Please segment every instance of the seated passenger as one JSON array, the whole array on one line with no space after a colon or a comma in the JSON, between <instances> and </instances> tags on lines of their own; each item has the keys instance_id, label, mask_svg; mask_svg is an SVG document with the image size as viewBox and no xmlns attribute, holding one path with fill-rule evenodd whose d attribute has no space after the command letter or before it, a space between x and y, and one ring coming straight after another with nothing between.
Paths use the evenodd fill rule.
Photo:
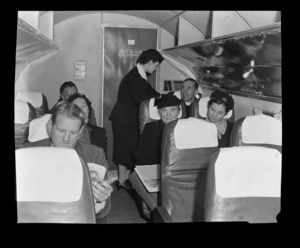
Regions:
<instances>
[{"instance_id":1,"label":"seated passenger","mask_svg":"<svg viewBox=\"0 0 300 248\"><path fill-rule=\"evenodd\" d=\"M82 111L84 115L84 122L87 128L90 142L92 144L102 148L104 151L107 159L107 140L106 131L104 128L100 127L94 125L89 122L91 113L91 103L87 97L86 96L79 93L75 93L69 97L69 102L70 102L78 106Z\"/></svg>"},{"instance_id":2,"label":"seated passenger","mask_svg":"<svg viewBox=\"0 0 300 248\"><path fill-rule=\"evenodd\" d=\"M57 103L54 105L50 111L50 113L52 113L57 104L61 102L62 101L68 101L69 97L73 94L78 92L77 86L71 81L67 81L63 83L60 88L60 98L59 98ZM97 126L95 125L97 125L95 116L93 108L91 107L90 115L89 120L90 124Z\"/></svg>"},{"instance_id":3,"label":"seated passenger","mask_svg":"<svg viewBox=\"0 0 300 248\"><path fill-rule=\"evenodd\" d=\"M171 92L164 95L160 98L155 99L155 106L157 106L159 115L160 115L161 119L159 120L147 123L144 128L140 138L137 145L133 151L136 159L137 165L143 165L160 164L161 156L161 144L163 131L166 124L177 119L180 113L180 107L181 101ZM132 186L135 190L142 200L142 211L145 217L150 218L150 211L152 211L157 207L158 203L158 192L149 193L145 188L143 184L134 170L129 176L129 180Z\"/></svg>"},{"instance_id":4,"label":"seated passenger","mask_svg":"<svg viewBox=\"0 0 300 248\"><path fill-rule=\"evenodd\" d=\"M234 105L234 101L232 97L228 94L222 91L218 90L216 90L211 94L210 99L208 102L207 111L207 115L206 120L215 124L217 128L218 132L218 146L219 148L224 147L230 147L230 139L232 128L234 123L224 120L224 116L231 110L233 109Z\"/></svg>"},{"instance_id":5,"label":"seated passenger","mask_svg":"<svg viewBox=\"0 0 300 248\"><path fill-rule=\"evenodd\" d=\"M198 95L197 94L198 88L198 83L195 79L191 78L188 78L183 81L182 88L180 92L182 101L184 104L185 108L186 118L192 117L191 116L191 106L192 104L197 98L198 97L199 99L199 95ZM200 96L202 96L199 92ZM197 97L196 96L197 95Z\"/></svg>"},{"instance_id":6,"label":"seated passenger","mask_svg":"<svg viewBox=\"0 0 300 248\"><path fill-rule=\"evenodd\" d=\"M79 135L82 130L84 121L82 110L74 104L64 101L55 107L51 118L47 124L47 129L50 138L48 138L34 142L24 144L23 147L41 147L48 146L72 148L75 150L85 163L93 163L104 166L107 170L108 165L103 149L93 145L87 144L79 140ZM108 180L107 179L107 172L105 178L101 185L92 181L92 190L97 203L105 202L104 207L98 212L96 214L97 223L106 223L106 216L110 210L110 196L113 189Z\"/></svg>"},{"instance_id":7,"label":"seated passenger","mask_svg":"<svg viewBox=\"0 0 300 248\"><path fill-rule=\"evenodd\" d=\"M134 150L134 154L137 164L141 165L160 164L161 153L160 150L161 142L163 131L165 124L177 119L180 113L180 107L181 101L171 92L164 95L160 98L156 99L154 105L158 107L158 112L161 118L160 120L151 122L146 124L140 137L137 145Z\"/></svg>"}]
</instances>

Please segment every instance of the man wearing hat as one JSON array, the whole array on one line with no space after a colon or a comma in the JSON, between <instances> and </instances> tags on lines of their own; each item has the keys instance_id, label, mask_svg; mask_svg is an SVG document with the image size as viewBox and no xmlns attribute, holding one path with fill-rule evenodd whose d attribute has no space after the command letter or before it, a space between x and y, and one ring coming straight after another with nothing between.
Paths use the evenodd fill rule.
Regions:
<instances>
[{"instance_id":1,"label":"man wearing hat","mask_svg":"<svg viewBox=\"0 0 300 248\"><path fill-rule=\"evenodd\" d=\"M210 99L208 102L207 109L207 115L206 120L211 122L215 124L217 128L218 134L219 148L224 147L229 147L230 145L230 137L232 129L234 123L230 122L231 121L224 120L224 116L231 110L233 109L234 105L234 101L232 97L228 94L225 92L218 90L216 90L211 94Z\"/></svg>"},{"instance_id":2,"label":"man wearing hat","mask_svg":"<svg viewBox=\"0 0 300 248\"><path fill-rule=\"evenodd\" d=\"M160 164L160 157L161 159L160 148L162 135L165 124L177 119L180 113L180 107L181 101L171 92L164 95L160 98L157 98L154 105L158 107L158 112L161 118L160 120L151 122L146 124L140 137L137 145L134 150L134 155L136 159L137 164L141 165Z\"/></svg>"}]
</instances>

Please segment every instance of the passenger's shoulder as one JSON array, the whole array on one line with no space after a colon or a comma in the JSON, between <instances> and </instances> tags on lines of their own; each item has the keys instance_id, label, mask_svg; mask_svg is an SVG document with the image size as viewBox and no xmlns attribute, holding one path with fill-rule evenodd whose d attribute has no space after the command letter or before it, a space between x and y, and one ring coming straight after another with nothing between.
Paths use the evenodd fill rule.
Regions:
<instances>
[{"instance_id":1,"label":"passenger's shoulder","mask_svg":"<svg viewBox=\"0 0 300 248\"><path fill-rule=\"evenodd\" d=\"M75 149L82 150L87 153L90 154L96 154L100 153L100 154L104 153L103 149L99 147L92 144L90 144L80 141L78 141L76 146Z\"/></svg>"}]
</instances>

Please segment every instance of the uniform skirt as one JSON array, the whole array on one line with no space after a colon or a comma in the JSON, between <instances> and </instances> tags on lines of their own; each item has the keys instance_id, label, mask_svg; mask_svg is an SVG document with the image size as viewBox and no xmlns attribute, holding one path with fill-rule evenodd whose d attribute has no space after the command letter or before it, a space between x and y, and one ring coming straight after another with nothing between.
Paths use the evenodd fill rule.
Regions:
<instances>
[{"instance_id":1,"label":"uniform skirt","mask_svg":"<svg viewBox=\"0 0 300 248\"><path fill-rule=\"evenodd\" d=\"M114 121L112 121L113 141L113 162L116 164L120 164L125 166L129 169L133 169L135 164L135 160L133 154L133 150L137 143L139 136L139 128L137 125L133 124L121 124L117 123Z\"/></svg>"}]
</instances>

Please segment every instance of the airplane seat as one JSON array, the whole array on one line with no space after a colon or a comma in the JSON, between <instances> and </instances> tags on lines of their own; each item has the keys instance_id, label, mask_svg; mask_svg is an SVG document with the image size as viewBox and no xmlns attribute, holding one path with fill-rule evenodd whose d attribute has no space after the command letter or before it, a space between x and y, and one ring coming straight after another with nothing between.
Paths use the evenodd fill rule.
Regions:
<instances>
[{"instance_id":1,"label":"airplane seat","mask_svg":"<svg viewBox=\"0 0 300 248\"><path fill-rule=\"evenodd\" d=\"M155 98L151 98L141 102L139 110L139 116L140 134L141 134L145 125L150 122L158 120L162 119L161 118L159 115L157 106L154 106ZM183 118L184 115L182 106L181 105L181 110L179 116L179 118Z\"/></svg>"},{"instance_id":2,"label":"airplane seat","mask_svg":"<svg viewBox=\"0 0 300 248\"><path fill-rule=\"evenodd\" d=\"M204 209L206 222L214 222L227 221L231 222L244 221L251 223L262 223L277 222L276 217L280 211L281 187L281 154L278 150L271 148L255 146L242 146L238 147L221 148L211 159L208 169Z\"/></svg>"},{"instance_id":3,"label":"airplane seat","mask_svg":"<svg viewBox=\"0 0 300 248\"><path fill-rule=\"evenodd\" d=\"M51 119L52 115L53 114L45 114L45 115L38 117L31 121L29 125L29 130L28 141L31 142L35 142L44 139L49 138L49 137L46 126L47 122Z\"/></svg>"},{"instance_id":4,"label":"airplane seat","mask_svg":"<svg viewBox=\"0 0 300 248\"><path fill-rule=\"evenodd\" d=\"M198 106L192 106L191 112L193 117L203 119L205 120L207 116L207 106L208 102L210 99L210 97L201 97L198 102ZM234 109L231 109L224 117L224 119L234 123L235 117L234 113Z\"/></svg>"},{"instance_id":5,"label":"airplane seat","mask_svg":"<svg viewBox=\"0 0 300 248\"><path fill-rule=\"evenodd\" d=\"M49 112L47 98L40 92L18 92L17 96L16 94L16 99L22 101L28 102L34 106L36 113L36 117L39 117L45 114L48 114Z\"/></svg>"},{"instance_id":6,"label":"airplane seat","mask_svg":"<svg viewBox=\"0 0 300 248\"><path fill-rule=\"evenodd\" d=\"M74 149L51 147L32 147L30 148L23 148L16 150L16 171L17 207L18 223L96 223L95 210L90 178L88 167L78 155Z\"/></svg>"},{"instance_id":7,"label":"airplane seat","mask_svg":"<svg viewBox=\"0 0 300 248\"><path fill-rule=\"evenodd\" d=\"M207 170L210 158L218 149L217 127L212 123L191 117L187 119L181 119L168 123L164 130L162 141L162 154L161 169L160 196L161 206L165 208L174 222L198 222L204 220L204 195L206 182Z\"/></svg>"},{"instance_id":8,"label":"airplane seat","mask_svg":"<svg viewBox=\"0 0 300 248\"><path fill-rule=\"evenodd\" d=\"M15 135L15 149L21 148L23 144L28 142L29 126L31 121L36 118L36 115L34 107L29 103L21 101L15 100L15 111L14 115Z\"/></svg>"},{"instance_id":9,"label":"airplane seat","mask_svg":"<svg viewBox=\"0 0 300 248\"><path fill-rule=\"evenodd\" d=\"M233 127L231 137L231 146L262 146L267 147L274 148L281 152L282 150L282 122L276 118L262 114L258 114L260 115L255 115L243 117L236 121Z\"/></svg>"}]
</instances>

